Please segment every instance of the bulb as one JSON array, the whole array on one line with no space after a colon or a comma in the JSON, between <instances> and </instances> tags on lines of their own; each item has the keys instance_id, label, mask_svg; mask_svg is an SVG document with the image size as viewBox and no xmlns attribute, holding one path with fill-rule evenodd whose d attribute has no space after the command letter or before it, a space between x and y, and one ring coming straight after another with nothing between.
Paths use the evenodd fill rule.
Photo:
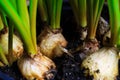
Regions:
<instances>
[{"instance_id":1,"label":"bulb","mask_svg":"<svg viewBox=\"0 0 120 80\"><path fill-rule=\"evenodd\" d=\"M46 29L40 34L39 39L40 44L39 42L40 50L44 55L45 55L50 58L53 58L57 56L57 57L62 55L64 51L62 51L61 47L66 47L67 43L67 42L63 36L60 31L54 32L50 31L52 30Z\"/></svg>"},{"instance_id":2,"label":"bulb","mask_svg":"<svg viewBox=\"0 0 120 80\"><path fill-rule=\"evenodd\" d=\"M56 67L55 66L54 62L50 59L45 56L43 56L40 52L40 50L38 54L31 58L30 56L26 55L19 59L18 62L18 66L20 70L24 77L28 80L44 80L46 78L53 78L54 76L54 74L50 73L51 70L55 70Z\"/></svg>"},{"instance_id":3,"label":"bulb","mask_svg":"<svg viewBox=\"0 0 120 80\"><path fill-rule=\"evenodd\" d=\"M7 58L8 60L9 58L8 62L9 60L9 63L13 63L15 61L19 58L20 58L20 57L23 53L23 44L21 40L15 35L13 33L13 53L11 54L9 54L8 49L8 31L7 33L1 34L0 37L0 44L3 49L3 51L5 54Z\"/></svg>"},{"instance_id":4,"label":"bulb","mask_svg":"<svg viewBox=\"0 0 120 80\"><path fill-rule=\"evenodd\" d=\"M86 58L82 63L82 68L86 69L85 70L84 73L87 75L92 75L94 78L94 80L115 80L117 75L118 75L118 59L119 61L118 50L116 48L112 47L111 48L106 47L104 48L103 48L99 50L96 52L95 52Z\"/></svg>"}]
</instances>

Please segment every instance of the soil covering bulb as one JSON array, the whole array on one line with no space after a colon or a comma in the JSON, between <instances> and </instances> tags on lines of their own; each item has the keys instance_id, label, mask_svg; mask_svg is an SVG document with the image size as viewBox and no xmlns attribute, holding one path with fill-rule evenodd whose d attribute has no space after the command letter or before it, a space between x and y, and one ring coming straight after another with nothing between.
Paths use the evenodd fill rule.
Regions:
<instances>
[{"instance_id":1,"label":"soil covering bulb","mask_svg":"<svg viewBox=\"0 0 120 80\"><path fill-rule=\"evenodd\" d=\"M119 53L117 49L114 47L106 47L101 49L96 52L95 52L86 58L82 63L82 68L86 68L85 69L84 73L87 75L90 75L94 77L94 80L115 80L117 75L118 75L118 62L119 58L118 53Z\"/></svg>"}]
</instances>

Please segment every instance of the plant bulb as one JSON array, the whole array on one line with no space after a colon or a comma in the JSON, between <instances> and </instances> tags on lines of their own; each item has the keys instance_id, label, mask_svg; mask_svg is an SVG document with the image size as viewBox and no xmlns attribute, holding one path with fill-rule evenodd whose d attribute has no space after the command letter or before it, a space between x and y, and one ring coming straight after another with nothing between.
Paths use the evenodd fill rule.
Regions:
<instances>
[{"instance_id":1,"label":"plant bulb","mask_svg":"<svg viewBox=\"0 0 120 80\"><path fill-rule=\"evenodd\" d=\"M21 40L20 41L20 37L19 39L16 35L13 34L13 53L11 54L9 54L8 49L8 32L5 33L0 35L0 44L3 49L4 52L9 62L9 63L13 63L15 61L19 58L20 58L23 53L23 44Z\"/></svg>"},{"instance_id":2,"label":"plant bulb","mask_svg":"<svg viewBox=\"0 0 120 80\"><path fill-rule=\"evenodd\" d=\"M66 47L67 43L67 42L63 36L60 31L57 31L53 32L49 29L45 29L40 35L39 37L39 41L40 51L45 55L50 58L56 57L57 55L57 57L62 55L64 51L59 47L64 47L62 48Z\"/></svg>"},{"instance_id":3,"label":"plant bulb","mask_svg":"<svg viewBox=\"0 0 120 80\"><path fill-rule=\"evenodd\" d=\"M38 54L36 54L32 59L30 56L26 55L22 57L18 60L18 66L23 76L28 80L43 80L47 77L48 78L53 78L54 76L54 74L48 72L52 71L50 70L55 70L56 67L55 66L54 62L50 59L45 56L43 56L40 52L39 50Z\"/></svg>"},{"instance_id":4,"label":"plant bulb","mask_svg":"<svg viewBox=\"0 0 120 80\"><path fill-rule=\"evenodd\" d=\"M116 80L116 76L118 75L118 59L119 61L118 50L114 47L107 47L103 48L95 52L86 58L82 63L82 68L86 69L84 71L84 73L87 75L89 75L94 77L94 80Z\"/></svg>"}]
</instances>

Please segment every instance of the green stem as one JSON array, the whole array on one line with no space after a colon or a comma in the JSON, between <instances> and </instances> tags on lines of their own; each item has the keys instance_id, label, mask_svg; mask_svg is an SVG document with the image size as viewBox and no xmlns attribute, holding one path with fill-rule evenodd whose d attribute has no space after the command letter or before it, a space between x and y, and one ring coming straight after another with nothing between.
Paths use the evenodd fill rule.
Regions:
<instances>
[{"instance_id":1,"label":"green stem","mask_svg":"<svg viewBox=\"0 0 120 80\"><path fill-rule=\"evenodd\" d=\"M9 24L10 27L8 29L9 29L9 33L8 33L8 52L10 53L8 55L9 57L8 58L9 58L9 60L11 60L11 57L10 56L12 56L13 53L13 24L11 20ZM10 63L10 66L12 63ZM10 61L10 62L12 62Z\"/></svg>"},{"instance_id":2,"label":"green stem","mask_svg":"<svg viewBox=\"0 0 120 80\"><path fill-rule=\"evenodd\" d=\"M26 33L25 26L25 24L23 24L21 19L13 7L8 0L0 0L0 7L6 14L13 22L15 25L15 27L19 32L24 42L27 52L31 55L32 54L36 54L36 51L32 42L31 33L30 35L27 31Z\"/></svg>"},{"instance_id":3,"label":"green stem","mask_svg":"<svg viewBox=\"0 0 120 80\"><path fill-rule=\"evenodd\" d=\"M104 0L93 0L95 1L91 0L89 0L87 1L87 5L88 11L87 9L88 13L88 16L87 14L88 20L88 38L91 39L95 39L96 35L96 32L98 23L102 9L103 8Z\"/></svg>"},{"instance_id":4,"label":"green stem","mask_svg":"<svg viewBox=\"0 0 120 80\"><path fill-rule=\"evenodd\" d=\"M87 16L88 20L87 18L88 26L88 36L86 36L90 39L95 39L95 33L93 33L93 28L94 30L93 25L93 0L87 0Z\"/></svg>"},{"instance_id":5,"label":"green stem","mask_svg":"<svg viewBox=\"0 0 120 80\"><path fill-rule=\"evenodd\" d=\"M38 0L38 10L39 10L42 22L47 22L48 24L48 19L47 8L45 4L45 1L43 0Z\"/></svg>"},{"instance_id":6,"label":"green stem","mask_svg":"<svg viewBox=\"0 0 120 80\"><path fill-rule=\"evenodd\" d=\"M24 23L26 31L30 34L30 24L28 12L26 1L27 0L17 0L17 10L20 17L22 21L22 23Z\"/></svg>"},{"instance_id":7,"label":"green stem","mask_svg":"<svg viewBox=\"0 0 120 80\"><path fill-rule=\"evenodd\" d=\"M17 9L17 3L16 5L17 1L18 0L9 0L14 7L16 11Z\"/></svg>"},{"instance_id":8,"label":"green stem","mask_svg":"<svg viewBox=\"0 0 120 80\"><path fill-rule=\"evenodd\" d=\"M57 1L56 10L56 20L55 18L56 23L54 24L56 24L56 28L60 28L61 13L62 9L63 0L59 0Z\"/></svg>"},{"instance_id":9,"label":"green stem","mask_svg":"<svg viewBox=\"0 0 120 80\"><path fill-rule=\"evenodd\" d=\"M31 30L30 28L31 32L32 39L34 46L35 50L37 51L37 45L36 41L37 43L36 38L36 19L37 5L37 0L30 0L30 26ZM37 53L38 52L36 52L36 53Z\"/></svg>"},{"instance_id":10,"label":"green stem","mask_svg":"<svg viewBox=\"0 0 120 80\"><path fill-rule=\"evenodd\" d=\"M78 15L79 17L78 6L78 0L69 0L69 2L73 11L77 24L77 25L81 25L79 23L79 19Z\"/></svg>"},{"instance_id":11,"label":"green stem","mask_svg":"<svg viewBox=\"0 0 120 80\"><path fill-rule=\"evenodd\" d=\"M93 13L94 17L94 20L95 22L96 18L98 10L99 4L99 0L95 0L93 3L93 9L94 9Z\"/></svg>"},{"instance_id":12,"label":"green stem","mask_svg":"<svg viewBox=\"0 0 120 80\"><path fill-rule=\"evenodd\" d=\"M56 0L52 0L52 8L50 21L51 22L50 26L52 29L56 29L56 23L55 25L56 20L55 22L56 14Z\"/></svg>"},{"instance_id":13,"label":"green stem","mask_svg":"<svg viewBox=\"0 0 120 80\"><path fill-rule=\"evenodd\" d=\"M5 16L4 12L0 13L3 14L1 16L3 23L6 27L8 27L8 23L6 18L6 14Z\"/></svg>"},{"instance_id":14,"label":"green stem","mask_svg":"<svg viewBox=\"0 0 120 80\"><path fill-rule=\"evenodd\" d=\"M104 0L99 0L98 2L100 3L96 6L98 6L96 10L98 12L94 14L97 14L93 16L95 16L95 21L94 19L95 24L94 22L95 29L94 33L96 34L97 27L100 16L100 14L101 14L104 3Z\"/></svg>"},{"instance_id":15,"label":"green stem","mask_svg":"<svg viewBox=\"0 0 120 80\"><path fill-rule=\"evenodd\" d=\"M51 24L51 20L52 16L51 13L52 15L52 8L53 10L52 4L53 6L53 0L46 0L47 8L48 13L48 17L49 21L48 19L49 22L47 23Z\"/></svg>"},{"instance_id":16,"label":"green stem","mask_svg":"<svg viewBox=\"0 0 120 80\"><path fill-rule=\"evenodd\" d=\"M0 32L4 27L4 25L0 14Z\"/></svg>"},{"instance_id":17,"label":"green stem","mask_svg":"<svg viewBox=\"0 0 120 80\"><path fill-rule=\"evenodd\" d=\"M111 39L110 44L114 46L115 44L119 43L119 37L118 37L120 33L119 31L120 27L120 21L119 23L120 19L120 15L119 4L119 0L108 0L108 4L110 16L110 20L111 30Z\"/></svg>"},{"instance_id":18,"label":"green stem","mask_svg":"<svg viewBox=\"0 0 120 80\"><path fill-rule=\"evenodd\" d=\"M79 15L78 18L79 16L79 23L81 27L86 27L87 25L87 18L86 14L87 16L86 11L86 0L78 0L78 4L80 4L78 6L79 10L78 8L79 13L78 11Z\"/></svg>"},{"instance_id":19,"label":"green stem","mask_svg":"<svg viewBox=\"0 0 120 80\"><path fill-rule=\"evenodd\" d=\"M93 11L94 22L96 22L96 20L98 12L99 8L98 10L99 6L99 2L101 2L99 0L95 0L93 4L94 13Z\"/></svg>"}]
</instances>

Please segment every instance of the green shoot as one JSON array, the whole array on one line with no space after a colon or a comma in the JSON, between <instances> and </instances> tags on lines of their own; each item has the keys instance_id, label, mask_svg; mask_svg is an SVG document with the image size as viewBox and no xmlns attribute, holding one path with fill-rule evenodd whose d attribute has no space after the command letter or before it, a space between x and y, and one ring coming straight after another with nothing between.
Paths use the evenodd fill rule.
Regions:
<instances>
[{"instance_id":1,"label":"green shoot","mask_svg":"<svg viewBox=\"0 0 120 80\"><path fill-rule=\"evenodd\" d=\"M57 0L46 0L45 2L44 0L40 0L40 1L38 1L40 6L40 1L41 1L41 6L38 7L39 9L42 9L40 10L41 12L40 12L42 17L43 16L45 18L45 20L47 20L46 22L48 22L48 24L50 26L51 29L59 29L60 28L61 12L62 11L62 3L63 3L63 0L58 0L58 1ZM43 13L46 13L43 15ZM44 4L44 3L46 3ZM46 10L48 10L46 11ZM46 8L47 8L47 9ZM48 13L47 13L48 12Z\"/></svg>"},{"instance_id":2,"label":"green shoot","mask_svg":"<svg viewBox=\"0 0 120 80\"><path fill-rule=\"evenodd\" d=\"M79 16L78 9L78 0L69 0L69 2L73 11L77 24L77 25L81 25L79 23L79 19L78 14Z\"/></svg>"},{"instance_id":3,"label":"green shoot","mask_svg":"<svg viewBox=\"0 0 120 80\"><path fill-rule=\"evenodd\" d=\"M16 4L18 0L10 0L11 4L14 6L15 10L17 10L17 6L19 5Z\"/></svg>"},{"instance_id":4,"label":"green shoot","mask_svg":"<svg viewBox=\"0 0 120 80\"><path fill-rule=\"evenodd\" d=\"M77 0L69 0L69 2L73 11L77 24L78 25L79 25L79 21L78 14L78 6L77 2L78 4Z\"/></svg>"},{"instance_id":5,"label":"green shoot","mask_svg":"<svg viewBox=\"0 0 120 80\"><path fill-rule=\"evenodd\" d=\"M52 0L52 7L49 8L53 8L50 10L52 10L51 13L50 17L51 15L50 20L50 25L52 26L49 26L53 29L55 29L57 27L55 23L57 21L55 20L56 14L56 3L57 1L56 0Z\"/></svg>"},{"instance_id":6,"label":"green shoot","mask_svg":"<svg viewBox=\"0 0 120 80\"><path fill-rule=\"evenodd\" d=\"M12 60L10 56L12 56L13 53L13 28L14 28L12 21L10 21L10 23L9 23L9 28L8 29L9 29L9 32L8 32L8 51L9 53L8 56L9 56L8 58L9 58L9 60ZM10 65L13 63L10 63ZM11 62L11 61L10 61Z\"/></svg>"},{"instance_id":7,"label":"green shoot","mask_svg":"<svg viewBox=\"0 0 120 80\"><path fill-rule=\"evenodd\" d=\"M62 6L63 0L58 0L56 6L57 4L57 6L56 10L57 8L56 13L56 20L55 18L56 22L56 27L59 28L60 28L60 21L61 23L60 19L61 21L61 16Z\"/></svg>"},{"instance_id":8,"label":"green shoot","mask_svg":"<svg viewBox=\"0 0 120 80\"><path fill-rule=\"evenodd\" d=\"M6 17L6 16L2 11L1 15L2 14L1 16L3 23L6 27L8 27L8 23Z\"/></svg>"},{"instance_id":9,"label":"green shoot","mask_svg":"<svg viewBox=\"0 0 120 80\"><path fill-rule=\"evenodd\" d=\"M4 25L0 14L0 32L4 27Z\"/></svg>"},{"instance_id":10,"label":"green shoot","mask_svg":"<svg viewBox=\"0 0 120 80\"><path fill-rule=\"evenodd\" d=\"M51 20L52 15L51 15L53 7L52 9L53 2L52 4L52 1L54 0L46 0L46 4L44 5L46 5L48 14L47 13L48 17L49 23L48 21L49 25L51 23L50 19Z\"/></svg>"},{"instance_id":11,"label":"green shoot","mask_svg":"<svg viewBox=\"0 0 120 80\"><path fill-rule=\"evenodd\" d=\"M27 52L31 55L33 55L37 53L36 48L34 45L33 40L32 42L32 37L30 29L29 19L30 18L26 16L28 16L26 9L25 8L27 5L26 4L26 0L20 2L20 4L18 7L20 6L24 8L22 9L25 9L24 12L25 10L25 14L21 13L23 12L17 11L16 10L14 6L13 6L9 0L0 0L0 7L2 10L3 11L4 11L6 15L7 15L9 19L13 21L14 24L16 29L17 29L21 36L21 38L22 38L26 48ZM21 6L22 3L24 5ZM24 21L26 20L26 24ZM24 17L25 19L23 19Z\"/></svg>"},{"instance_id":12,"label":"green shoot","mask_svg":"<svg viewBox=\"0 0 120 80\"><path fill-rule=\"evenodd\" d=\"M79 15L78 18L79 16L79 22L80 26L85 27L87 26L87 22L86 9L86 0L78 0L78 7L79 11L78 9L79 13L78 11Z\"/></svg>"},{"instance_id":13,"label":"green shoot","mask_svg":"<svg viewBox=\"0 0 120 80\"><path fill-rule=\"evenodd\" d=\"M23 24L24 23L26 29L30 34L29 30L30 32L29 28L30 30L30 24L28 12L27 7L26 0L18 0L16 1L17 5L17 9L19 9L17 11L19 15L22 20Z\"/></svg>"},{"instance_id":14,"label":"green shoot","mask_svg":"<svg viewBox=\"0 0 120 80\"><path fill-rule=\"evenodd\" d=\"M86 17L87 13L86 10L87 12L86 4L86 0L69 0L70 4L74 14L76 21L78 26L85 27L87 26L87 15Z\"/></svg>"},{"instance_id":15,"label":"green shoot","mask_svg":"<svg viewBox=\"0 0 120 80\"><path fill-rule=\"evenodd\" d=\"M48 24L48 19L47 8L45 4L45 0L38 0L38 8L42 22L47 22Z\"/></svg>"},{"instance_id":16,"label":"green shoot","mask_svg":"<svg viewBox=\"0 0 120 80\"><path fill-rule=\"evenodd\" d=\"M37 5L37 0L30 0L30 11L29 9L30 13L29 11L30 15L30 27L32 39L34 46L34 47L36 50L37 52L37 48L36 37L36 19Z\"/></svg>"},{"instance_id":17,"label":"green shoot","mask_svg":"<svg viewBox=\"0 0 120 80\"><path fill-rule=\"evenodd\" d=\"M120 21L119 23L120 19L120 12L119 5L120 7L119 3L120 5L119 0L108 0L108 4L110 17L110 23L111 27L110 25L111 29L111 41L110 42L111 46L115 46L117 44L118 45L120 41L119 42L120 36Z\"/></svg>"},{"instance_id":18,"label":"green shoot","mask_svg":"<svg viewBox=\"0 0 120 80\"><path fill-rule=\"evenodd\" d=\"M87 15L88 29L88 36L86 36L90 39L95 39L96 35L96 32L98 21L99 20L102 9L103 8L104 0L87 0Z\"/></svg>"}]
</instances>

